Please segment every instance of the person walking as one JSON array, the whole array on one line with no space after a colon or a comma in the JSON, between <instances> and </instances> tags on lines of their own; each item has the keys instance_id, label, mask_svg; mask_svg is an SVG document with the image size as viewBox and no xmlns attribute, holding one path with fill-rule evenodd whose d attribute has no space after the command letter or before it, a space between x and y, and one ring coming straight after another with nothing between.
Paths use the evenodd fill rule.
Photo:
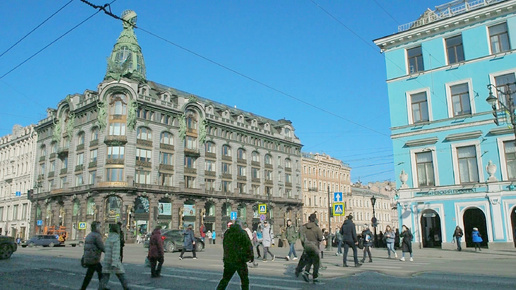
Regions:
<instances>
[{"instance_id":1,"label":"person walking","mask_svg":"<svg viewBox=\"0 0 516 290\"><path fill-rule=\"evenodd\" d=\"M309 217L309 222L305 224L301 227L300 234L302 244L304 250L300 260L299 261L295 271L295 275L297 278L301 272L303 279L307 282L309 282L309 271L311 266L313 265L313 273L312 275L313 279L312 283L319 283L318 275L320 264L320 259L319 252L320 250L319 245L323 238L323 234L321 229L315 224L316 218L316 214L311 214ZM305 269L303 272L303 267Z\"/></svg>"},{"instance_id":2,"label":"person walking","mask_svg":"<svg viewBox=\"0 0 516 290\"><path fill-rule=\"evenodd\" d=\"M255 267L259 264L254 261L254 247L252 242L253 238L253 234L249 228L247 223L245 222L243 223L244 227L244 230L248 236L248 237L251 242L252 253L253 255L253 260L251 264L250 265L251 267Z\"/></svg>"},{"instance_id":3,"label":"person walking","mask_svg":"<svg viewBox=\"0 0 516 290\"><path fill-rule=\"evenodd\" d=\"M362 264L359 263L358 258L357 248L358 242L355 225L352 220L353 216L350 214L344 222L340 230L343 237L344 250L343 261L343 266L348 268L347 261L347 257L350 246L353 251L355 267L360 267Z\"/></svg>"},{"instance_id":4,"label":"person walking","mask_svg":"<svg viewBox=\"0 0 516 290\"><path fill-rule=\"evenodd\" d=\"M183 248L180 255L179 260L182 260L183 258L184 253L188 250L188 251L192 251L193 257L193 259L197 259L196 256L196 245L195 238L193 232L193 226L190 224L184 232L183 235L184 235Z\"/></svg>"},{"instance_id":5,"label":"person walking","mask_svg":"<svg viewBox=\"0 0 516 290\"><path fill-rule=\"evenodd\" d=\"M297 255L295 249L295 243L296 243L299 236L299 233L296 228L292 224L292 222L289 218L287 221L286 236L286 238L289 244L290 249L288 254L286 257L287 261L290 260L291 256L293 256L292 260L298 260Z\"/></svg>"},{"instance_id":6,"label":"person walking","mask_svg":"<svg viewBox=\"0 0 516 290\"><path fill-rule=\"evenodd\" d=\"M258 226L258 230L256 234L257 240L256 248L257 252L257 258L261 258L260 247L261 246L263 251L263 246L262 241L263 243L262 225L260 223Z\"/></svg>"},{"instance_id":7,"label":"person walking","mask_svg":"<svg viewBox=\"0 0 516 290\"><path fill-rule=\"evenodd\" d=\"M483 240L480 233L479 234L478 228L474 227L472 233L472 241L474 244L475 248L475 252L476 252L478 247L478 251L481 251L480 244L481 242L482 244Z\"/></svg>"},{"instance_id":8,"label":"person walking","mask_svg":"<svg viewBox=\"0 0 516 290\"><path fill-rule=\"evenodd\" d=\"M199 227L200 236L202 241L205 242L205 241L207 230L204 224L200 224L202 225Z\"/></svg>"},{"instance_id":9,"label":"person walking","mask_svg":"<svg viewBox=\"0 0 516 290\"><path fill-rule=\"evenodd\" d=\"M128 283L125 277L125 271L122 263L120 259L120 228L118 224L110 224L108 237L105 244L105 253L103 263L103 267L102 271L103 275L99 285L99 289L107 289L107 285L109 281L111 274L115 274L118 278L123 288L124 289L128 289Z\"/></svg>"},{"instance_id":10,"label":"person walking","mask_svg":"<svg viewBox=\"0 0 516 290\"><path fill-rule=\"evenodd\" d=\"M161 233L161 226L157 226L153 231L149 241L149 245L148 256L150 264L151 270L151 278L155 278L160 277L162 266L164 262L164 250L163 241Z\"/></svg>"},{"instance_id":11,"label":"person walking","mask_svg":"<svg viewBox=\"0 0 516 290\"><path fill-rule=\"evenodd\" d=\"M362 237L364 240L363 258L361 261L363 264L365 261L368 254L369 256L369 262L372 262L372 258L370 249L373 244L373 235L369 228L368 224L366 224L364 225L364 229L362 232Z\"/></svg>"},{"instance_id":12,"label":"person walking","mask_svg":"<svg viewBox=\"0 0 516 290\"><path fill-rule=\"evenodd\" d=\"M399 230L397 227L395 230L395 235L394 248L396 249L400 247L400 235Z\"/></svg>"},{"instance_id":13,"label":"person walking","mask_svg":"<svg viewBox=\"0 0 516 290\"><path fill-rule=\"evenodd\" d=\"M263 228L262 233L263 238L262 240L262 244L264 249L263 260L265 262L267 262L267 254L268 252L271 256L271 261L275 261L275 256L270 250L271 245L273 242L273 236L270 225L269 226L268 221L264 220L262 228Z\"/></svg>"},{"instance_id":14,"label":"person walking","mask_svg":"<svg viewBox=\"0 0 516 290\"><path fill-rule=\"evenodd\" d=\"M247 262L254 263L253 247L249 238L247 230L243 230L237 222L228 228L224 234L223 245L223 257L224 269L223 276L217 287L218 290L226 289L226 288L235 272L237 272L241 281L241 289L245 290L249 289L249 282Z\"/></svg>"},{"instance_id":15,"label":"person walking","mask_svg":"<svg viewBox=\"0 0 516 290\"><path fill-rule=\"evenodd\" d=\"M123 249L125 245L125 240L124 233L122 229L122 222L119 221L117 224L119 225L120 231L120 260L122 263L123 259Z\"/></svg>"},{"instance_id":16,"label":"person walking","mask_svg":"<svg viewBox=\"0 0 516 290\"><path fill-rule=\"evenodd\" d=\"M409 228L405 225L403 225L402 228L402 232L400 235L402 246L401 244L402 252L402 257L399 261L405 261L405 254L406 252L410 253L410 261L413 261L412 244L413 235L412 234Z\"/></svg>"},{"instance_id":17,"label":"person walking","mask_svg":"<svg viewBox=\"0 0 516 290\"><path fill-rule=\"evenodd\" d=\"M91 231L85 239L84 248L83 260L83 264L87 266L87 270L86 275L83 281L81 288L83 290L87 289L90 282L95 271L97 272L99 282L102 278L102 266L100 262L102 253L105 251L104 246L100 232L100 223L95 221L91 225Z\"/></svg>"},{"instance_id":18,"label":"person walking","mask_svg":"<svg viewBox=\"0 0 516 290\"><path fill-rule=\"evenodd\" d=\"M460 251L462 250L461 245L461 239L463 236L463 232L461 228L457 225L453 235L454 240L455 239L457 246L457 250Z\"/></svg>"},{"instance_id":19,"label":"person walking","mask_svg":"<svg viewBox=\"0 0 516 290\"><path fill-rule=\"evenodd\" d=\"M209 229L206 234L206 238L207 237L209 242L208 243L208 244L212 244L212 233Z\"/></svg>"},{"instance_id":20,"label":"person walking","mask_svg":"<svg viewBox=\"0 0 516 290\"><path fill-rule=\"evenodd\" d=\"M394 253L395 258L398 258L398 256L396 252L394 247L395 239L395 233L389 225L387 225L385 230L384 237L385 240L388 253L388 258L391 258L391 252Z\"/></svg>"},{"instance_id":21,"label":"person walking","mask_svg":"<svg viewBox=\"0 0 516 290\"><path fill-rule=\"evenodd\" d=\"M343 237L339 227L338 226L335 230L335 240L337 244L337 251L335 255L338 256L342 256L343 254L342 247Z\"/></svg>"},{"instance_id":22,"label":"person walking","mask_svg":"<svg viewBox=\"0 0 516 290\"><path fill-rule=\"evenodd\" d=\"M214 244L216 244L216 233L215 229L213 229L212 236L213 245Z\"/></svg>"}]
</instances>

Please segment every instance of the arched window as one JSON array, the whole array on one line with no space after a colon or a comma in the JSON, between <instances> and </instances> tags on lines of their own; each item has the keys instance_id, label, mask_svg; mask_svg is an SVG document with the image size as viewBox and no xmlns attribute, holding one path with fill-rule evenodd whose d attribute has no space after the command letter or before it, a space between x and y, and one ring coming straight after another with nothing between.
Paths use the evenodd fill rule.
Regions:
<instances>
[{"instance_id":1,"label":"arched window","mask_svg":"<svg viewBox=\"0 0 516 290\"><path fill-rule=\"evenodd\" d=\"M80 132L78 135L78 145L84 145L85 140L85 136L84 132Z\"/></svg>"},{"instance_id":2,"label":"arched window","mask_svg":"<svg viewBox=\"0 0 516 290\"><path fill-rule=\"evenodd\" d=\"M264 161L266 165L272 165L272 156L270 154L266 154L264 158Z\"/></svg>"},{"instance_id":3,"label":"arched window","mask_svg":"<svg viewBox=\"0 0 516 290\"><path fill-rule=\"evenodd\" d=\"M291 168L291 161L288 157L286 160L285 158L285 168Z\"/></svg>"},{"instance_id":4,"label":"arched window","mask_svg":"<svg viewBox=\"0 0 516 290\"><path fill-rule=\"evenodd\" d=\"M46 146L44 145L42 145L40 149L40 151L41 157L45 157L47 153Z\"/></svg>"},{"instance_id":5,"label":"arched window","mask_svg":"<svg viewBox=\"0 0 516 290\"><path fill-rule=\"evenodd\" d=\"M215 155L216 151L215 153L216 148L215 150L216 146L215 143L211 142L206 142L205 145L205 151L208 153L214 153Z\"/></svg>"},{"instance_id":6,"label":"arched window","mask_svg":"<svg viewBox=\"0 0 516 290\"><path fill-rule=\"evenodd\" d=\"M152 141L152 133L151 129L144 127L139 127L137 131L137 139L143 140Z\"/></svg>"},{"instance_id":7,"label":"arched window","mask_svg":"<svg viewBox=\"0 0 516 290\"><path fill-rule=\"evenodd\" d=\"M237 151L237 158L240 159L245 160L246 158L246 152L243 148L239 148Z\"/></svg>"},{"instance_id":8,"label":"arched window","mask_svg":"<svg viewBox=\"0 0 516 290\"><path fill-rule=\"evenodd\" d=\"M116 94L111 97L110 106L110 114L113 115L126 115L127 111L127 107L126 96L122 94Z\"/></svg>"},{"instance_id":9,"label":"arched window","mask_svg":"<svg viewBox=\"0 0 516 290\"><path fill-rule=\"evenodd\" d=\"M253 151L252 154L252 161L255 162L260 162L260 155L257 151Z\"/></svg>"},{"instance_id":10,"label":"arched window","mask_svg":"<svg viewBox=\"0 0 516 290\"><path fill-rule=\"evenodd\" d=\"M198 121L197 120L197 113L193 110L187 110L185 114L186 118L186 123L187 129L192 130L196 130Z\"/></svg>"},{"instance_id":11,"label":"arched window","mask_svg":"<svg viewBox=\"0 0 516 290\"><path fill-rule=\"evenodd\" d=\"M161 133L160 142L161 144L170 145L174 145L173 139L173 135L171 133L167 132L163 132Z\"/></svg>"},{"instance_id":12,"label":"arched window","mask_svg":"<svg viewBox=\"0 0 516 290\"><path fill-rule=\"evenodd\" d=\"M98 139L98 129L97 127L93 127L91 131L91 141L99 140Z\"/></svg>"},{"instance_id":13,"label":"arched window","mask_svg":"<svg viewBox=\"0 0 516 290\"><path fill-rule=\"evenodd\" d=\"M223 145L222 148L222 155L225 156L229 156L230 158L231 154L231 147L228 145Z\"/></svg>"},{"instance_id":14,"label":"arched window","mask_svg":"<svg viewBox=\"0 0 516 290\"><path fill-rule=\"evenodd\" d=\"M87 202L87 215L94 215L95 211L95 209L96 205L93 197L90 197Z\"/></svg>"}]
</instances>

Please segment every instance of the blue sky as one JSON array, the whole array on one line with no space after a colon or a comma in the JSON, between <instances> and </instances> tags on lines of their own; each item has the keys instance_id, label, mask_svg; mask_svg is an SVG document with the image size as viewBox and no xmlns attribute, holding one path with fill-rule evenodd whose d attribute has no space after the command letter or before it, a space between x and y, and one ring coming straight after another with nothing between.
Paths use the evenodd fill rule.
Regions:
<instances>
[{"instance_id":1,"label":"blue sky","mask_svg":"<svg viewBox=\"0 0 516 290\"><path fill-rule=\"evenodd\" d=\"M292 121L297 135L301 140L304 152L325 153L350 165L352 181L372 182L388 180L397 181L394 172L387 93L385 81L385 58L371 41L397 32L397 26L416 20L427 8L433 9L446 1L424 0L380 0L330 1L326 0L238 1L163 1L117 0L110 5L112 13L119 15L126 9L134 10L138 15L136 34L145 58L147 79L276 120L284 118ZM0 136L10 134L14 124L27 125L36 123L46 116L46 108L53 108L69 94L82 93L88 89L95 90L104 77L107 59L122 29L122 23L101 12L89 18L97 11L78 0L71 0L31 1L4 0L0 2L0 98L3 108L0 118ZM27 34L65 5L63 9L27 36ZM93 4L102 5L108 1L90 0Z\"/></svg>"}]
</instances>

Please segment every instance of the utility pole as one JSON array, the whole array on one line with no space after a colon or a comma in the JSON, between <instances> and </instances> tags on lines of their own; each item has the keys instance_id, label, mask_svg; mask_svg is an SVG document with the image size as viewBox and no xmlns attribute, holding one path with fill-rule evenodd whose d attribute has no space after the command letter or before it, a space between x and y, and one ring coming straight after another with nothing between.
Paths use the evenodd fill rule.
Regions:
<instances>
[{"instance_id":1,"label":"utility pole","mask_svg":"<svg viewBox=\"0 0 516 290\"><path fill-rule=\"evenodd\" d=\"M328 226L329 236L328 234L329 241L327 241L327 242L329 246L329 250L332 250L332 246L331 229L331 213L332 209L331 204L331 199L330 186L327 187L328 195Z\"/></svg>"}]
</instances>

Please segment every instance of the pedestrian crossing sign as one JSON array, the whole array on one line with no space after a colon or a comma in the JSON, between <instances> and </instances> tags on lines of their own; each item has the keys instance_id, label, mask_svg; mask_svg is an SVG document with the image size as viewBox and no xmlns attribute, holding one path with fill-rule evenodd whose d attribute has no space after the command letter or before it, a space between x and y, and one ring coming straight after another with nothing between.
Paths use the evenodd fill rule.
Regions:
<instances>
[{"instance_id":1,"label":"pedestrian crossing sign","mask_svg":"<svg viewBox=\"0 0 516 290\"><path fill-rule=\"evenodd\" d=\"M86 222L79 222L78 225L79 230L87 229L86 228Z\"/></svg>"},{"instance_id":2,"label":"pedestrian crossing sign","mask_svg":"<svg viewBox=\"0 0 516 290\"><path fill-rule=\"evenodd\" d=\"M259 214L266 214L267 212L267 205L265 204L259 204Z\"/></svg>"},{"instance_id":3,"label":"pedestrian crossing sign","mask_svg":"<svg viewBox=\"0 0 516 290\"><path fill-rule=\"evenodd\" d=\"M336 216L344 216L345 214L345 204L343 203L334 203L333 206L333 215Z\"/></svg>"}]
</instances>

